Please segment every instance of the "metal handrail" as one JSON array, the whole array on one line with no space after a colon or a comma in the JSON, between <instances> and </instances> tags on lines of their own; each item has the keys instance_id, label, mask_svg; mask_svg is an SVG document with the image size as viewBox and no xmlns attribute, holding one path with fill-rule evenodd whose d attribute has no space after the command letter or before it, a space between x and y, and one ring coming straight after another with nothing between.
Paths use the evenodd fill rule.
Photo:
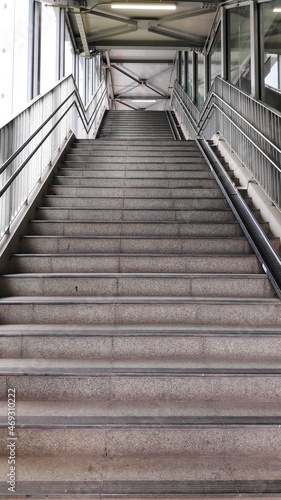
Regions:
<instances>
[{"instance_id":1,"label":"metal handrail","mask_svg":"<svg viewBox=\"0 0 281 500\"><path fill-rule=\"evenodd\" d=\"M32 101L23 111L0 129L0 159L3 163L0 168L1 181L2 185L0 189L0 239L9 229L12 222L28 199L53 157L55 152L59 150L66 137L72 132L78 137L88 137L90 133L94 137L108 103L106 86L103 80L86 109L85 108L74 80L71 75L62 80L48 92ZM11 147L15 150L10 154ZM52 133L56 130L56 134Z\"/></svg>"},{"instance_id":2,"label":"metal handrail","mask_svg":"<svg viewBox=\"0 0 281 500\"><path fill-rule=\"evenodd\" d=\"M281 114L277 111L262 103L219 77L216 77L201 111L197 109L192 101L177 81L174 87L171 107L177 111L190 134L192 138L202 138L210 139L218 132L229 145L248 169L261 187L273 202L281 209L281 138L275 133L281 125ZM261 123L261 131L256 126L257 122Z\"/></svg>"},{"instance_id":3,"label":"metal handrail","mask_svg":"<svg viewBox=\"0 0 281 500\"><path fill-rule=\"evenodd\" d=\"M215 178L228 202L240 226L251 245L262 267L267 274L272 285L278 297L281 299L281 259L262 228L255 218L239 191L233 184L232 180L208 144L204 139L197 139L196 141L205 159L209 165Z\"/></svg>"}]
</instances>

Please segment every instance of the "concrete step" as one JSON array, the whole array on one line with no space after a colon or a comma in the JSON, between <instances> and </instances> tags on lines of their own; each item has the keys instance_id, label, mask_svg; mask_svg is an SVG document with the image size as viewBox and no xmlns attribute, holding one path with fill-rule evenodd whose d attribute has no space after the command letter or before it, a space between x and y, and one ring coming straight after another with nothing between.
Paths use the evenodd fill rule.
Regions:
<instances>
[{"instance_id":1,"label":"concrete step","mask_svg":"<svg viewBox=\"0 0 281 500\"><path fill-rule=\"evenodd\" d=\"M103 163L108 164L112 162L114 164L129 164L134 165L136 169L138 164L144 164L149 165L154 163L159 165L164 164L181 164L185 165L188 163L195 164L198 162L207 165L201 154L197 155L195 153L190 161L185 154L177 157L173 155L170 157L166 157L164 154L163 157L159 156L158 155L152 158L149 155L145 157L139 156L136 152L134 156L132 155L128 156L123 154L123 156L117 156L113 154L105 156L92 156L88 154L80 155L76 153L68 156L65 160L75 162L86 162L93 165L94 164Z\"/></svg>"},{"instance_id":2,"label":"concrete step","mask_svg":"<svg viewBox=\"0 0 281 500\"><path fill-rule=\"evenodd\" d=\"M44 236L25 236L21 238L20 249L22 253L82 253L123 253L176 254L193 254L197 253L202 254L251 254L252 250L246 238L242 237L238 237L234 238L230 237L219 238L213 237L206 238L164 237L119 237L108 237L97 236L94 238L90 237Z\"/></svg>"},{"instance_id":3,"label":"concrete step","mask_svg":"<svg viewBox=\"0 0 281 500\"><path fill-rule=\"evenodd\" d=\"M40 317L40 324L64 324L70 322L84 324L103 324L112 325L116 324L145 325L153 324L158 325L186 325L190 326L197 325L238 326L242 325L255 327L259 326L272 327L280 325L281 319L281 300L271 298L265 299L228 298L178 297L76 297L57 296L52 298L43 296L30 297L22 296L16 297L0 298L0 322L6 324L21 324L37 323Z\"/></svg>"},{"instance_id":4,"label":"concrete step","mask_svg":"<svg viewBox=\"0 0 281 500\"><path fill-rule=\"evenodd\" d=\"M77 455L37 456L26 455L22 461L19 456L16 494L11 495L18 500L30 496L36 500L47 497L53 500L78 498L89 499L138 499L147 500L153 498L175 500L176 498L201 499L206 497L206 492L212 492L207 498L211 500L223 500L231 498L253 499L262 498L273 500L280 495L280 482L278 478L278 467L280 471L280 460L278 455L273 454L265 458L257 455L253 461L253 455L232 455L226 452L221 455L203 456L189 455L163 456L156 461L154 457L110 456L112 455L94 457ZM3 457L0 463L2 477L6 477L7 459ZM2 482L0 492L6 496L7 483ZM248 491L255 491L253 495Z\"/></svg>"},{"instance_id":5,"label":"concrete step","mask_svg":"<svg viewBox=\"0 0 281 500\"><path fill-rule=\"evenodd\" d=\"M142 422L137 423L137 419L130 418L128 426L124 418L110 422L110 417L101 420L80 418L73 422L64 420L64 424L55 426L44 422L40 426L40 418L38 423L30 423L23 427L17 426L17 457L26 456L49 455L62 457L72 455L93 456L105 456L152 457L162 460L164 456L171 455L193 454L198 457L202 455L211 455L215 456L224 454L227 448L229 454L237 455L243 451L244 455L252 456L257 453L265 459L269 455L278 456L281 452L281 441L277 439L280 419L274 424L239 424L230 426L224 425L220 422L215 423L211 419L211 425L205 425L186 423L184 418L178 419L178 424L163 423L160 419L146 425ZM0 429L0 438L1 450L7 446L7 422Z\"/></svg>"},{"instance_id":6,"label":"concrete step","mask_svg":"<svg viewBox=\"0 0 281 500\"><path fill-rule=\"evenodd\" d=\"M29 234L43 235L62 236L123 236L184 236L197 237L214 236L218 237L233 236L242 236L242 230L237 222L226 222L222 223L208 222L195 222L191 223L178 221L171 221L167 222L159 220L157 221L124 221L120 222L114 221L84 221L34 220L29 223Z\"/></svg>"},{"instance_id":7,"label":"concrete step","mask_svg":"<svg viewBox=\"0 0 281 500\"><path fill-rule=\"evenodd\" d=\"M152 187L148 188L134 187L119 187L121 188L113 187L87 187L56 185L51 185L49 189L49 194L76 197L106 197L143 198L145 197L149 199L172 197L173 198L182 198L186 197L191 198L191 197L198 198L212 198L220 196L220 191L218 187L203 188L198 185L197 187L159 188Z\"/></svg>"},{"instance_id":8,"label":"concrete step","mask_svg":"<svg viewBox=\"0 0 281 500\"><path fill-rule=\"evenodd\" d=\"M83 167L78 168L66 168L60 167L59 172L60 176L93 178L98 179L113 179L117 178L124 179L157 179L166 180L168 179L173 180L180 179L178 180L191 179L213 179L212 173L206 169L198 170L194 167L194 171L190 169L185 171L181 170L162 170L162 169L150 171L149 169L145 170L133 170L119 169L121 170L105 169L101 170L95 169L93 164L93 168L83 169Z\"/></svg>"},{"instance_id":9,"label":"concrete step","mask_svg":"<svg viewBox=\"0 0 281 500\"><path fill-rule=\"evenodd\" d=\"M125 364L121 362L113 364L106 361L54 359L30 359L0 360L0 393L1 401L6 402L6 387L13 387L16 392L17 401L37 401L68 403L73 402L80 403L82 409L87 404L92 404L98 412L102 405L115 406L118 401L123 409L136 403L143 407L139 415L149 414L146 405L152 404L159 408L159 416L179 415L190 415L191 408L204 409L200 416L206 415L206 401L212 402L214 416L215 409L217 416L270 416L265 411L261 412L254 409L274 405L275 409L271 416L280 416L280 407L279 403L281 395L280 370L276 365L264 364L261 368L238 364L221 363L216 367L214 363L209 366L199 363L180 367L175 363L171 365L153 366L147 362L134 364L135 360ZM243 403L252 409L251 413L238 410ZM181 406L181 414L176 410Z\"/></svg>"},{"instance_id":10,"label":"concrete step","mask_svg":"<svg viewBox=\"0 0 281 500\"><path fill-rule=\"evenodd\" d=\"M53 180L53 185L76 186L86 187L117 188L168 188L200 187L205 188L216 188L217 186L216 181L211 178L200 178L180 179L162 179L158 178L154 179L150 178L134 178L130 179L126 178L95 178L83 176L56 176Z\"/></svg>"},{"instance_id":11,"label":"concrete step","mask_svg":"<svg viewBox=\"0 0 281 500\"><path fill-rule=\"evenodd\" d=\"M62 273L44 274L35 272L31 274L14 274L0 276L0 296L61 296L78 297L85 296L98 297L105 296L134 297L153 297L157 296L166 297L168 292L170 297L198 297L251 298L274 297L275 294L266 275L253 274L253 275L196 274L158 274L94 273Z\"/></svg>"},{"instance_id":12,"label":"concrete step","mask_svg":"<svg viewBox=\"0 0 281 500\"><path fill-rule=\"evenodd\" d=\"M234 215L230 209L218 210L194 210L152 209L104 209L74 208L69 208L39 207L36 211L36 219L49 220L88 221L86 220L95 221L99 220L108 221L173 221L196 222L231 222L235 221Z\"/></svg>"},{"instance_id":13,"label":"concrete step","mask_svg":"<svg viewBox=\"0 0 281 500\"><path fill-rule=\"evenodd\" d=\"M128 254L103 254L81 254L77 253L71 254L16 254L10 258L9 272L13 273L54 272L61 273L86 272L98 273L102 272L123 273L236 273L243 274L262 273L261 267L254 255L236 254L229 255L163 254L140 254L136 253Z\"/></svg>"},{"instance_id":14,"label":"concrete step","mask_svg":"<svg viewBox=\"0 0 281 500\"><path fill-rule=\"evenodd\" d=\"M128 148L139 148L143 149L148 147L153 149L156 148L167 148L174 147L178 149L183 148L194 147L198 150L195 140L189 140L175 141L173 138L168 141L157 141L152 138L148 140L141 140L131 141L124 140L121 144L119 140L113 140L109 141L100 139L81 139L75 138L72 144L72 147L79 146L79 147L88 146L94 146L102 148L107 148L111 149L116 147L125 149Z\"/></svg>"},{"instance_id":15,"label":"concrete step","mask_svg":"<svg viewBox=\"0 0 281 500\"><path fill-rule=\"evenodd\" d=\"M73 161L71 156L71 160L64 161L63 166L67 168L80 168L98 171L99 170L120 170L120 169L128 171L157 171L162 170L162 172L169 171L182 171L184 172L189 170L194 171L194 170L201 171L201 170L208 171L205 160L198 158L193 158L192 162L183 162L176 158L171 159L168 163L154 161L144 162L139 161L138 163L125 161L113 160L109 162L106 158L99 158L98 162L96 158L94 163L85 159L82 161Z\"/></svg>"},{"instance_id":16,"label":"concrete step","mask_svg":"<svg viewBox=\"0 0 281 500\"><path fill-rule=\"evenodd\" d=\"M155 157L163 159L179 157L192 162L193 157L198 157L203 158L201 153L197 148L189 149L191 148L185 149L181 148L180 150L175 147L171 150L171 148L166 148L164 151L162 148L156 149L155 148L148 150L143 148L139 148L136 156L136 148L119 149L115 150L115 148L109 149L110 148L102 149L103 148L96 149L95 147L91 148L84 149L84 147L79 148L69 148L66 159L71 159L73 155L77 156L81 156L84 160L86 158L90 161L93 157L93 162L96 157L116 158L120 157L129 159L130 157L149 158L151 159Z\"/></svg>"},{"instance_id":17,"label":"concrete step","mask_svg":"<svg viewBox=\"0 0 281 500\"><path fill-rule=\"evenodd\" d=\"M281 339L279 327L273 328L240 328L214 327L194 328L166 326L160 327L95 326L65 324L67 325L0 325L0 357L5 358L70 359L74 360L87 359L98 361L130 363L155 362L157 366L161 363L185 367L185 362L194 367L199 365L205 369L214 365L224 367L234 366L238 369L269 367L279 368L279 361L281 353ZM228 406L224 407L218 399L215 404L223 415L259 415L259 416L280 414L280 406L278 398L270 404L257 406L244 400L236 401L234 408L229 406L233 402L228 400ZM187 416L194 406L189 401L180 404L184 412L179 414ZM160 399L158 403L155 399L155 407L160 410L159 404L166 408L167 401ZM0 398L0 414L6 414L6 401L2 403ZM172 411L169 405L165 414L174 414L176 406ZM211 401L208 399L201 402L205 407ZM40 413L31 410L30 415L35 416ZM89 409L94 412L98 407L97 403L94 407ZM128 407L129 402L124 400L123 404ZM63 414L63 405L59 414ZM19 411L19 415L27 414ZM276 408L272 409L274 403Z\"/></svg>"},{"instance_id":18,"label":"concrete step","mask_svg":"<svg viewBox=\"0 0 281 500\"><path fill-rule=\"evenodd\" d=\"M188 210L197 209L215 209L215 210L228 208L228 205L226 201L222 196L210 198L182 198L172 199L171 197L163 198L141 198L129 197L125 198L119 197L86 197L76 198L64 196L52 195L48 195L43 198L44 206L62 207L93 208L122 208L127 209L131 208L136 209L152 209L156 208L161 209L184 209Z\"/></svg>"},{"instance_id":19,"label":"concrete step","mask_svg":"<svg viewBox=\"0 0 281 500\"><path fill-rule=\"evenodd\" d=\"M116 134L112 135L112 131L105 132L100 134L99 137L104 139L111 140L113 136L117 141L119 137L121 141L125 140L129 140L132 139L132 140L151 139L151 137L153 137L157 140L166 140L164 139L170 140L172 136L172 134L168 132L163 132L158 133L155 129L155 131L151 131L144 133L138 132L134 133L133 130L130 134L129 132L125 133Z\"/></svg>"},{"instance_id":20,"label":"concrete step","mask_svg":"<svg viewBox=\"0 0 281 500\"><path fill-rule=\"evenodd\" d=\"M153 401L145 401L98 400L94 403L85 401L34 401L21 400L17 402L18 417L16 422L20 428L29 427L33 424L47 427L51 425L63 428L67 424L79 426L94 425L103 425L107 417L109 425L115 424L119 426L122 418L125 426L143 423L144 427L148 425L171 424L174 418L175 429L180 423L194 425L194 423L204 425L221 424L223 419L224 425L243 425L264 424L266 418L270 424L279 423L281 418L280 409L276 401L267 401L265 405L258 401L237 400L233 401L197 400L165 400L157 399ZM6 407L4 401L0 401L0 417L1 427L6 421Z\"/></svg>"},{"instance_id":21,"label":"concrete step","mask_svg":"<svg viewBox=\"0 0 281 500\"><path fill-rule=\"evenodd\" d=\"M187 154L195 152L198 152L198 147L193 141L167 141L158 143L157 141L142 143L137 145L130 141L125 144L120 144L120 141L103 141L100 139L98 140L80 142L74 141L71 146L71 150L78 150L84 153L86 151L92 151L96 152L101 150L102 154L105 150L109 152L118 152L123 151L123 153L130 152L137 152L149 151L154 152L158 151L161 155L165 152L177 151L176 152L182 151Z\"/></svg>"}]
</instances>

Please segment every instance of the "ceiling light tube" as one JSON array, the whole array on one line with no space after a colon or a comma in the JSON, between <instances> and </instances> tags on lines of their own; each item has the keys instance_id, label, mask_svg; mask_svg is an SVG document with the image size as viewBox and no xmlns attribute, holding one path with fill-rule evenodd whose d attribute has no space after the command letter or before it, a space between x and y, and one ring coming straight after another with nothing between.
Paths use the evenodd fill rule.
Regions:
<instances>
[{"instance_id":1,"label":"ceiling light tube","mask_svg":"<svg viewBox=\"0 0 281 500\"><path fill-rule=\"evenodd\" d=\"M152 99L133 99L132 102L141 103L145 102L149 103L156 102L156 100Z\"/></svg>"},{"instance_id":2,"label":"ceiling light tube","mask_svg":"<svg viewBox=\"0 0 281 500\"><path fill-rule=\"evenodd\" d=\"M149 2L145 3L129 2L114 2L112 3L111 4L111 8L114 9L122 9L139 10L137 9L144 10L176 10L176 5L175 3L171 3L159 2L160 3L153 2L155 3Z\"/></svg>"},{"instance_id":3,"label":"ceiling light tube","mask_svg":"<svg viewBox=\"0 0 281 500\"><path fill-rule=\"evenodd\" d=\"M273 12L280 13L281 13L281 7L277 7L273 9Z\"/></svg>"}]
</instances>

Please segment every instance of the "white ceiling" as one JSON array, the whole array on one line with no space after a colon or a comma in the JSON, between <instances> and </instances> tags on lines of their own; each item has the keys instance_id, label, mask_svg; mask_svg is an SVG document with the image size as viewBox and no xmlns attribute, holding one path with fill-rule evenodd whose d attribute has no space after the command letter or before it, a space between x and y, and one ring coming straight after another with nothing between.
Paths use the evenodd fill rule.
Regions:
<instances>
[{"instance_id":1,"label":"white ceiling","mask_svg":"<svg viewBox=\"0 0 281 500\"><path fill-rule=\"evenodd\" d=\"M175 58L178 50L191 50L202 51L211 29L217 8L220 3L192 2L182 1L176 2L177 7L175 12L147 10L113 10L109 2L105 0L98 2L94 0L59 0L60 4L64 4L66 8L68 21L77 49L89 56L98 52L103 54L104 67L110 82L110 91L113 109L143 108L157 110L165 110L166 103L169 98L175 77ZM132 103L132 98L156 98L156 103L148 103L144 104ZM54 4L58 4L58 0L47 0Z\"/></svg>"}]
</instances>

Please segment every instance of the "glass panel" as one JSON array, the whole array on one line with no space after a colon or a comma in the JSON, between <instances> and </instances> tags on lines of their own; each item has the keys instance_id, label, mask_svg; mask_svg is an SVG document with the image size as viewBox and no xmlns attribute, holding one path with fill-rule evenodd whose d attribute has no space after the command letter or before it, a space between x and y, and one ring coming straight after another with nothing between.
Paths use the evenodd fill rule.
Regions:
<instances>
[{"instance_id":1,"label":"glass panel","mask_svg":"<svg viewBox=\"0 0 281 500\"><path fill-rule=\"evenodd\" d=\"M181 84L184 88L185 86L185 74L186 70L185 65L185 53L183 50L181 53Z\"/></svg>"},{"instance_id":2,"label":"glass panel","mask_svg":"<svg viewBox=\"0 0 281 500\"><path fill-rule=\"evenodd\" d=\"M80 55L79 58L79 76L78 87L81 98L84 104L85 104L86 100L85 85L85 57L82 55Z\"/></svg>"},{"instance_id":3,"label":"glass panel","mask_svg":"<svg viewBox=\"0 0 281 500\"><path fill-rule=\"evenodd\" d=\"M196 100L196 104L198 108L202 107L204 103L204 93L205 79L204 60L204 56L201 54L197 54L197 79Z\"/></svg>"},{"instance_id":4,"label":"glass panel","mask_svg":"<svg viewBox=\"0 0 281 500\"><path fill-rule=\"evenodd\" d=\"M214 40L209 54L210 62L210 84L211 86L216 76L221 76L221 28L219 27Z\"/></svg>"},{"instance_id":5,"label":"glass panel","mask_svg":"<svg viewBox=\"0 0 281 500\"><path fill-rule=\"evenodd\" d=\"M250 39L250 6L243 6L228 10L229 32L229 43L228 58L230 65L229 80L233 84L249 93L251 92L251 68Z\"/></svg>"},{"instance_id":6,"label":"glass panel","mask_svg":"<svg viewBox=\"0 0 281 500\"><path fill-rule=\"evenodd\" d=\"M261 4L262 11L263 27L264 61L263 74L264 74L263 89L264 100L270 105L278 109L281 109L281 13L275 12L272 10L276 7L280 7L280 0L276 1Z\"/></svg>"},{"instance_id":7,"label":"glass panel","mask_svg":"<svg viewBox=\"0 0 281 500\"><path fill-rule=\"evenodd\" d=\"M65 26L65 75L74 74L74 59L75 53L74 55L74 50L69 33L67 26Z\"/></svg>"},{"instance_id":8,"label":"glass panel","mask_svg":"<svg viewBox=\"0 0 281 500\"><path fill-rule=\"evenodd\" d=\"M0 121L2 125L7 121L12 114L16 114L24 107L28 100L28 72L29 26L29 0L12 0L8 1L0 0Z\"/></svg>"},{"instance_id":9,"label":"glass panel","mask_svg":"<svg viewBox=\"0 0 281 500\"><path fill-rule=\"evenodd\" d=\"M188 53L187 66L187 93L190 98L193 99L193 53L189 51Z\"/></svg>"},{"instance_id":10,"label":"glass panel","mask_svg":"<svg viewBox=\"0 0 281 500\"><path fill-rule=\"evenodd\" d=\"M40 69L40 94L44 93L50 89L56 83L57 79L58 50L57 49L57 32L59 20L59 9L42 3L42 13L41 36L41 46Z\"/></svg>"}]
</instances>

